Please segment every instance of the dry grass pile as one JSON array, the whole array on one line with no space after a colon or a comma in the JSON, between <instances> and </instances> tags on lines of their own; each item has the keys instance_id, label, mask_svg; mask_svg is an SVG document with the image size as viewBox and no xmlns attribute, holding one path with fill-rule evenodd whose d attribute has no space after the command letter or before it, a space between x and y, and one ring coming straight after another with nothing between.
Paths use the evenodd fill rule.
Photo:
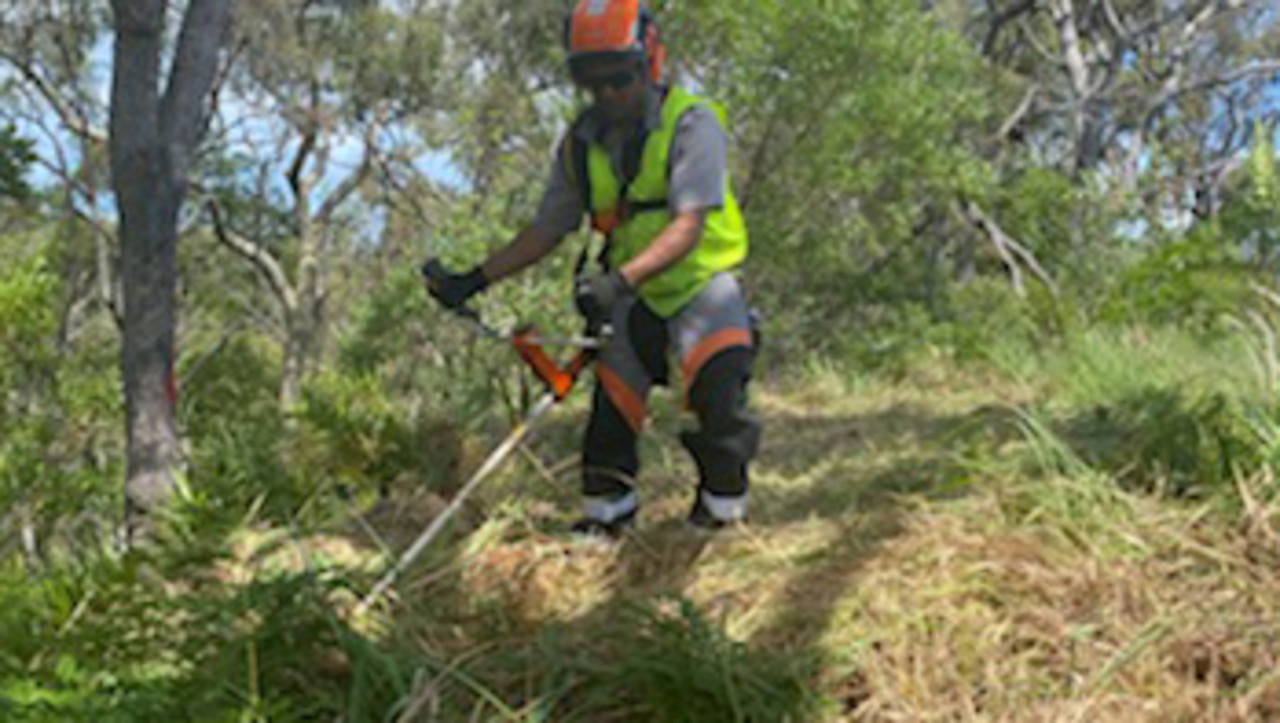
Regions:
<instances>
[{"instance_id":1,"label":"dry grass pile","mask_svg":"<svg viewBox=\"0 0 1280 723\"><path fill-rule=\"evenodd\" d=\"M1055 528L1053 519L1011 519L999 496L985 495L944 507L930 507L911 517L904 532L870 562L830 629L826 644L834 650L848 649L847 672L830 683L844 697L848 718L860 720L1263 721L1280 719L1280 585L1273 555L1258 556L1256 538L1198 521L1200 515L1144 500L1133 500L1133 517L1105 526L1106 531L1083 543ZM1070 490L1076 483L1057 479L1049 484ZM1044 494L1044 490L1021 489L1016 494Z\"/></svg>"}]
</instances>

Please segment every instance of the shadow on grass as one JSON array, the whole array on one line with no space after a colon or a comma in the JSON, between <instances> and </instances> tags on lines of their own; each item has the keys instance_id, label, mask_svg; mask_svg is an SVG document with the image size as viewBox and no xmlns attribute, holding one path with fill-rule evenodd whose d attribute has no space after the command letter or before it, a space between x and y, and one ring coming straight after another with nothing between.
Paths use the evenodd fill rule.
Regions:
<instances>
[{"instance_id":1,"label":"shadow on grass","mask_svg":"<svg viewBox=\"0 0 1280 723\"><path fill-rule=\"evenodd\" d=\"M799 560L772 608L776 611L751 639L755 645L821 661L826 657L821 644L841 600L850 593L862 568L886 542L899 534L912 498L945 499L966 494L974 472L971 462L1018 435L1015 411L998 407L981 407L959 415L937 415L919 406L897 405L876 412L833 418L771 418L771 441L760 458L758 467L764 474L776 473L804 482L798 489L775 488L758 498L756 522L768 529L816 520L827 524L826 545ZM826 693L846 711L855 709L867 693L855 686Z\"/></svg>"},{"instance_id":2,"label":"shadow on grass","mask_svg":"<svg viewBox=\"0 0 1280 723\"><path fill-rule=\"evenodd\" d=\"M510 554L522 559L495 567L493 586L520 586L536 575L548 575L554 597L575 586L599 586L599 597L581 611L551 614L513 610L511 596L474 599L475 562L459 555L465 538L480 529L482 515L464 515L455 533L440 541L400 584L400 598L381 643L373 646L350 630L342 645L348 660L361 655L342 681L353 696L373 683L379 700L396 699L447 720L485 710L507 717L567 721L811 721L823 699L840 695L817 690L825 657L821 641L839 604L881 545L900 531L908 497L943 498L963 494L968 483L967 457L1017 434L1009 413L991 407L953 416L938 416L921 407L901 405L866 414L808 417L773 413L766 418L766 442L753 470L757 480L751 530L745 542L689 532L682 517L693 488L692 467L675 444L672 419L649 432L671 463L650 464L639 486L648 499L645 522L617 546L581 568L582 554L563 544L565 509L575 497L576 475L566 471L563 488L523 481L518 486L530 503L555 509L503 540L492 557ZM540 450L550 458L571 453L582 423L577 414L562 416L541 433ZM760 601L756 587L771 589L767 618L744 643L729 636L725 621ZM761 563L757 554L772 558L770 546L787 535L813 527L824 541L807 551L782 550L778 560ZM732 581L725 593L700 606L689 602L710 564ZM381 657L359 652L361 645L385 651ZM389 532L398 543L410 536Z\"/></svg>"},{"instance_id":3,"label":"shadow on grass","mask_svg":"<svg viewBox=\"0 0 1280 723\"><path fill-rule=\"evenodd\" d=\"M894 508L904 496L919 495L935 499L963 494L972 476L972 461L1018 435L1016 412L1001 407L982 407L956 416L939 416L912 405L898 405L878 412L833 418L773 417L770 421L767 441L755 467L759 476L783 481L778 484L758 487L753 502L756 524L774 526L807 519L835 519L854 513L882 511Z\"/></svg>"},{"instance_id":4,"label":"shadow on grass","mask_svg":"<svg viewBox=\"0 0 1280 723\"><path fill-rule=\"evenodd\" d=\"M1052 424L1052 428L1079 459L1092 467L1112 474L1125 488L1147 492L1158 491L1177 497L1197 497L1235 482L1235 469L1258 469L1267 453L1266 444L1259 435L1259 423L1268 424L1266 411L1244 409L1239 400L1220 393L1196 393L1174 388L1152 387L1088 409Z\"/></svg>"},{"instance_id":5,"label":"shadow on grass","mask_svg":"<svg viewBox=\"0 0 1280 723\"><path fill-rule=\"evenodd\" d=\"M971 473L965 459L1017 435L1014 412L992 407L954 416L938 416L918 407L901 405L874 413L833 417L773 416L767 419L766 444L755 466L757 478L749 540L691 534L682 518L692 484L682 483L692 469L682 461L642 473L641 491L652 488L650 507L659 511L618 547L607 570L610 586L606 598L585 615L549 624L536 634L530 665L555 670L566 683L551 706L555 720L747 720L758 721L811 720L821 697L815 694L824 656L820 641L840 600L847 595L858 573L883 542L900 532L906 497L944 498L964 494ZM729 639L722 620L754 603L752 585L733 587L700 607L690 608L689 593L709 564L731 576L736 566L754 566L752 544L768 549L775 537L814 520L822 521L828 543L776 567L789 578L781 586L765 579L760 586L781 590L770 604L773 614L745 643ZM674 438L670 422L650 435Z\"/></svg>"}]
</instances>

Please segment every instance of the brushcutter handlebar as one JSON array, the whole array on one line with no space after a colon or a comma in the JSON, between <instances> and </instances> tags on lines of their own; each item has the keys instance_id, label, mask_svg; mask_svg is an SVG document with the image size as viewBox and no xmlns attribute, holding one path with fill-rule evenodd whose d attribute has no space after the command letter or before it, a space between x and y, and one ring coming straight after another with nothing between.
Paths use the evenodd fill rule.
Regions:
<instances>
[{"instance_id":1,"label":"brushcutter handlebar","mask_svg":"<svg viewBox=\"0 0 1280 723\"><path fill-rule=\"evenodd\" d=\"M488 325L474 308L463 304L449 308L453 313L466 320L483 336L510 342L521 358L543 382L557 401L564 399L573 388L579 375L594 359L607 342L611 332L611 327L606 326L595 334L576 337L547 337L539 335L533 325L526 325L508 333ZM451 275L438 259L432 257L420 268L428 282L438 282ZM542 348L549 346L561 346L578 348L578 352L563 366L554 361Z\"/></svg>"},{"instance_id":2,"label":"brushcutter handlebar","mask_svg":"<svg viewBox=\"0 0 1280 723\"><path fill-rule=\"evenodd\" d=\"M539 336L530 334L527 327L521 327L513 331L503 331L488 324L474 308L464 304L448 310L471 323L478 332L487 337L508 341L514 343L519 336L526 342L546 346L576 347L582 349L597 349L602 348L611 330L607 328L601 333L578 336ZM421 270L425 278L430 282L440 282L451 274L437 258L431 258L422 265Z\"/></svg>"}]
</instances>

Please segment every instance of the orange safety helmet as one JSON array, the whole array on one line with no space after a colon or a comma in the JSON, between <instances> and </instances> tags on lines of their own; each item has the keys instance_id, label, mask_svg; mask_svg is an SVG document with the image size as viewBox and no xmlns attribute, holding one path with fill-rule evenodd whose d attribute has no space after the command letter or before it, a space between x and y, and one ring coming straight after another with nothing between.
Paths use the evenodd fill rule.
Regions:
<instances>
[{"instance_id":1,"label":"orange safety helmet","mask_svg":"<svg viewBox=\"0 0 1280 723\"><path fill-rule=\"evenodd\" d=\"M661 41L658 26L651 12L643 0L578 0L575 8L568 19L566 30L566 43L569 56L568 61L571 74L577 77L584 62L604 56L620 57L639 57L645 59L651 80L660 84L667 51Z\"/></svg>"}]
</instances>

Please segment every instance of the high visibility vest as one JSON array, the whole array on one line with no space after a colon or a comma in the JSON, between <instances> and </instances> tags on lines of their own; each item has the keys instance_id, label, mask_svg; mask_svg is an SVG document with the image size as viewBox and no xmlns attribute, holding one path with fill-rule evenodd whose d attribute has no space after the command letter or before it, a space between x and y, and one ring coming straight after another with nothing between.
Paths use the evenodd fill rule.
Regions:
<instances>
[{"instance_id":1,"label":"high visibility vest","mask_svg":"<svg viewBox=\"0 0 1280 723\"><path fill-rule=\"evenodd\" d=\"M611 268L617 269L644 251L670 223L673 214L668 207L669 159L678 122L685 112L696 106L709 106L718 114L722 125L727 126L724 109L706 100L675 87L669 89L662 105L660 126L650 131L645 141L638 173L625 189L615 174L607 150L596 142L586 147L586 173L589 182L590 212L594 228L608 236L607 258ZM747 255L748 235L743 218L726 173L724 206L708 214L701 239L689 254L670 268L640 285L638 294L654 312L663 317L672 316L702 290L714 274L740 265Z\"/></svg>"}]
</instances>

